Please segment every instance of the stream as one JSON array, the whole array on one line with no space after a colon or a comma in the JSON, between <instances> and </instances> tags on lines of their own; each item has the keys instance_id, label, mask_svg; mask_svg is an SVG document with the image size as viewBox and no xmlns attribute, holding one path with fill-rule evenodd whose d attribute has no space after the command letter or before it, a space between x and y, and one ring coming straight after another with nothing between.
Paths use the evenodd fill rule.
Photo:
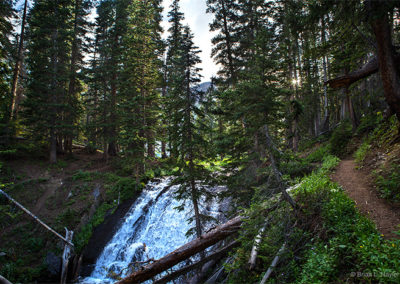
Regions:
<instances>
[{"instance_id":1,"label":"stream","mask_svg":"<svg viewBox=\"0 0 400 284\"><path fill-rule=\"evenodd\" d=\"M183 203L174 198L174 192L178 189L178 185L169 186L173 178L169 177L156 181L149 182L138 199L133 204L121 222L113 237L105 247L96 262L95 267L90 276L82 279L78 282L83 284L104 283L112 283L116 282L115 277L124 277L132 273L131 267L133 263L146 261L150 259L158 259L171 252L194 238L193 236L187 237L186 234L188 230L194 226L194 222L188 223L188 217L193 216L191 203L187 201L183 211L175 210ZM200 210L202 214L212 216L216 221L207 224L203 229L206 230L217 223L223 223L226 219L223 213L228 211L229 203L228 199L219 203L215 201L207 202L203 200L200 203ZM226 188L218 185L217 187L205 187L212 192L220 192Z\"/></svg>"}]
</instances>

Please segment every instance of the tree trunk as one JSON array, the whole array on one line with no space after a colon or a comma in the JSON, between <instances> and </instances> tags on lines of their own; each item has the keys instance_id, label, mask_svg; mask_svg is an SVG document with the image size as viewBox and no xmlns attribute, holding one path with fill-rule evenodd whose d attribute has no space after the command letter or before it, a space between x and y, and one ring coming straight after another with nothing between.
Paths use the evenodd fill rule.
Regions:
<instances>
[{"instance_id":1,"label":"tree trunk","mask_svg":"<svg viewBox=\"0 0 400 284\"><path fill-rule=\"evenodd\" d=\"M322 132L329 130L329 114L328 101L327 90L327 86L328 85L324 84L324 94L323 98L324 106L323 113L324 113L323 117L322 128ZM324 72L323 76L324 82L327 82L328 76L327 67L327 63L328 59L327 56L323 55L323 72ZM322 16L321 22L322 26L321 33L321 37L323 45L325 45L326 41L325 23L324 16ZM320 133L316 133L317 135Z\"/></svg>"},{"instance_id":2,"label":"tree trunk","mask_svg":"<svg viewBox=\"0 0 400 284\"><path fill-rule=\"evenodd\" d=\"M230 77L229 79L230 85L235 85L236 79L232 53L232 46L231 39L228 27L227 10L225 0L222 0L221 3L222 6L223 20L224 31L226 44L228 61Z\"/></svg>"},{"instance_id":3,"label":"tree trunk","mask_svg":"<svg viewBox=\"0 0 400 284\"><path fill-rule=\"evenodd\" d=\"M134 273L118 282L119 284L136 283L141 283L170 268L182 261L200 252L222 240L236 233L240 228L244 217L238 216L217 227L211 231L192 241L182 246L174 251L154 262L135 272Z\"/></svg>"},{"instance_id":4,"label":"tree trunk","mask_svg":"<svg viewBox=\"0 0 400 284\"><path fill-rule=\"evenodd\" d=\"M52 94L50 100L52 105L50 108L50 134L49 132L50 138L50 163L57 163L57 139L56 126L58 117L57 116L57 108L56 106L58 102L58 93L57 95L58 83L57 81L58 63L57 40L58 36L58 28L52 32L52 53L51 57L52 71L51 90ZM56 19L58 14L58 1L55 1L54 8L55 10L54 12Z\"/></svg>"},{"instance_id":5,"label":"tree trunk","mask_svg":"<svg viewBox=\"0 0 400 284\"><path fill-rule=\"evenodd\" d=\"M70 74L68 92L68 97L67 99L73 102L77 100L76 95L76 66L78 59L78 51L79 53L78 46L78 24L80 16L80 12L82 0L75 0L75 7L74 26L72 48L71 55L70 70ZM65 138L65 144L64 151L67 152L72 153L72 147L73 133L70 133L71 129L67 134ZM74 122L72 111L66 113L67 117L65 118L68 125L72 126ZM71 108L74 104L73 103L69 105Z\"/></svg>"},{"instance_id":6,"label":"tree trunk","mask_svg":"<svg viewBox=\"0 0 400 284\"><path fill-rule=\"evenodd\" d=\"M393 113L395 113L399 121L400 119L400 76L398 66L399 66L395 59L396 55L392 44L391 32L387 14L382 11L382 7L384 7L384 3L380 3L383 1L371 1L372 8L382 14L375 17L371 23L373 31L375 35L377 44L377 53L379 69L382 81L386 101L391 109Z\"/></svg>"},{"instance_id":7,"label":"tree trunk","mask_svg":"<svg viewBox=\"0 0 400 284\"><path fill-rule=\"evenodd\" d=\"M18 51L17 55L17 59L14 70L12 85L11 93L12 97L11 107L10 114L10 119L11 121L15 119L16 117L16 108L17 110L19 99L18 101L17 93L18 81L22 63L23 53L24 37L25 31L26 17L28 0L25 0L24 5L23 17L22 19L20 36L19 43Z\"/></svg>"},{"instance_id":8,"label":"tree trunk","mask_svg":"<svg viewBox=\"0 0 400 284\"><path fill-rule=\"evenodd\" d=\"M184 267L154 282L156 284L164 284L169 282L175 279L180 276L185 274L199 267L203 264L205 264L209 262L210 261L217 260L217 261L227 254L228 252L240 244L238 241L233 241L233 242L223 248L212 254L193 264Z\"/></svg>"}]
</instances>

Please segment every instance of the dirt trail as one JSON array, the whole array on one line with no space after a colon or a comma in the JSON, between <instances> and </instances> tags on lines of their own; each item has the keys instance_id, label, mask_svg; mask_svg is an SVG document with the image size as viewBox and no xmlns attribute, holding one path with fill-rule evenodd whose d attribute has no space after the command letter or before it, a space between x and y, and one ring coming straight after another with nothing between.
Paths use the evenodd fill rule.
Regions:
<instances>
[{"instance_id":1,"label":"dirt trail","mask_svg":"<svg viewBox=\"0 0 400 284\"><path fill-rule=\"evenodd\" d=\"M400 222L400 210L392 207L388 202L378 196L376 192L374 191L371 178L365 173L356 169L356 166L354 160L342 160L332 177L333 180L341 185L345 190L350 198L352 198L361 212L368 216L376 225L379 231L385 235L385 237L391 238L393 237L398 238L400 237L392 232L394 231L398 231Z\"/></svg>"}]
</instances>

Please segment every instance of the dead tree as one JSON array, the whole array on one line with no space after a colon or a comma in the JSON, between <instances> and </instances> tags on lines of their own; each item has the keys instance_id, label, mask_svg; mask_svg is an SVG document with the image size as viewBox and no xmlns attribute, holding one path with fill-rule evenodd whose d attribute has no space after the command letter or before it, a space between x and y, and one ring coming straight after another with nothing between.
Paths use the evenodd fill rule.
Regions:
<instances>
[{"instance_id":1,"label":"dead tree","mask_svg":"<svg viewBox=\"0 0 400 284\"><path fill-rule=\"evenodd\" d=\"M121 284L136 283L141 283L170 268L182 261L200 252L222 240L236 233L240 228L244 219L242 216L238 216L217 227L213 230L190 242L184 245L158 260L144 267L140 270L135 272L117 283Z\"/></svg>"}]
</instances>

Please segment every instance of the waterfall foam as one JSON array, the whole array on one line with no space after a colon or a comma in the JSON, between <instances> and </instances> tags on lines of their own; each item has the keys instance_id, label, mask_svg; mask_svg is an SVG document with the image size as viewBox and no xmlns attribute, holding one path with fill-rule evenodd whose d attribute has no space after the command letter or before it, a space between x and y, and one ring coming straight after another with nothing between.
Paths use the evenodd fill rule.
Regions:
<instances>
[{"instance_id":1,"label":"waterfall foam","mask_svg":"<svg viewBox=\"0 0 400 284\"><path fill-rule=\"evenodd\" d=\"M191 224L186 220L193 215L189 201L182 212L175 209L182 203L174 198L174 193L178 187L177 185L168 187L173 178L165 178L160 181L153 181L149 183L125 216L123 221L115 234L103 250L96 262L95 267L90 276L83 279L79 282L84 284L101 283L112 283L116 281L114 276L124 277L131 273L130 268L133 263L146 261L150 259L158 259L191 240L185 235L188 230L194 226L193 221ZM226 202L219 204L214 201L210 203L203 201L201 205L202 214L210 215L216 219L223 221ZM222 187L213 189L218 191Z\"/></svg>"}]
</instances>

